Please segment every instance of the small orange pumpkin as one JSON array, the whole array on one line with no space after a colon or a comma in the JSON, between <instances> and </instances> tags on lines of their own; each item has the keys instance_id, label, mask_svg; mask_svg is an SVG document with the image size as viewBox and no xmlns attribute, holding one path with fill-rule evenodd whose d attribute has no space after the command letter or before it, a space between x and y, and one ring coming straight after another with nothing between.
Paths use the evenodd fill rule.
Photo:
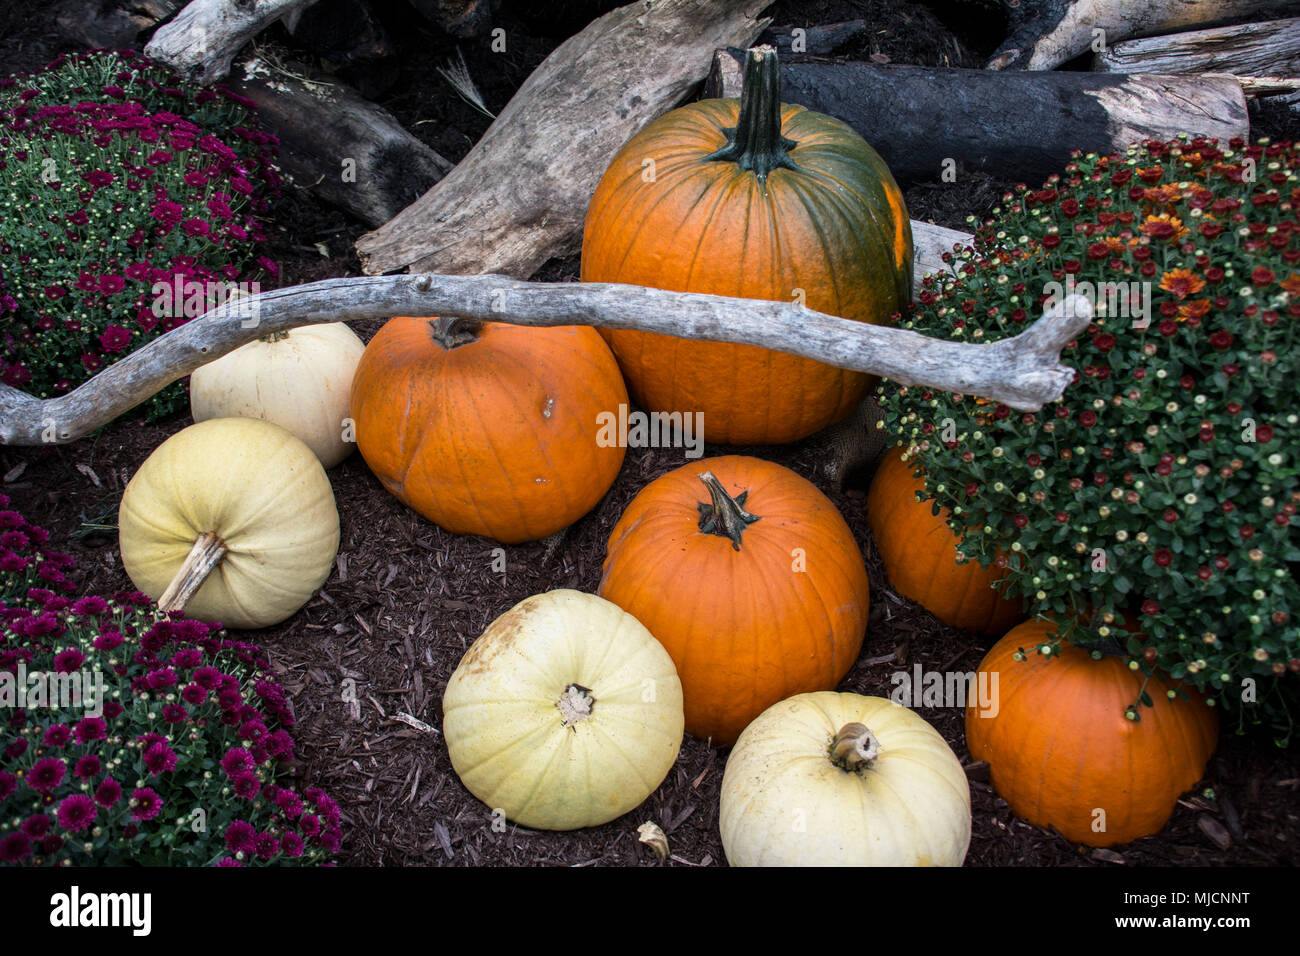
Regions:
<instances>
[{"instance_id":1,"label":"small orange pumpkin","mask_svg":"<svg viewBox=\"0 0 1300 956\"><path fill-rule=\"evenodd\" d=\"M483 535L508 544L534 540L556 533L591 510L611 486L621 466L626 449L598 441L598 416L615 412L629 400L615 360L597 332L587 327L530 328L503 323L476 323L453 319L397 317L387 322L366 347L352 383L351 408L359 451L386 489L423 516L454 533Z\"/></svg>"},{"instance_id":2,"label":"small orange pumpkin","mask_svg":"<svg viewBox=\"0 0 1300 956\"><path fill-rule=\"evenodd\" d=\"M1049 657L1037 651L1057 631L1054 622L1033 619L1012 630L985 656L976 679L986 681L995 705L982 712L976 702L967 707L965 725L971 757L989 763L992 784L1015 814L1039 826L1052 826L1069 840L1096 847L1120 844L1159 832L1171 816L1179 796L1200 780L1217 743L1218 716L1195 691L1188 689L1189 699L1168 699L1169 682L1153 677L1144 686L1153 706L1138 703L1145 677L1116 655L1094 660L1089 652L1062 641ZM1021 647L1026 660L1015 660ZM1127 716L1130 706L1137 719Z\"/></svg>"},{"instance_id":3,"label":"small orange pumpkin","mask_svg":"<svg viewBox=\"0 0 1300 956\"><path fill-rule=\"evenodd\" d=\"M913 476L913 466L902 459L900 450L888 451L878 467L868 494L868 521L890 582L897 592L923 606L944 623L983 634L1000 635L1023 618L1020 601L1007 598L992 586L1006 574L995 567L984 568L974 561L958 564L955 557L960 541L947 525L949 512L941 507L941 514L933 515L931 502L916 500L916 492L925 490L923 479Z\"/></svg>"},{"instance_id":4,"label":"small orange pumpkin","mask_svg":"<svg viewBox=\"0 0 1300 956\"><path fill-rule=\"evenodd\" d=\"M581 267L582 281L627 283L678 291L804 303L811 309L864 322L884 323L911 298L913 245L910 224L901 192L883 160L852 128L837 119L780 101L780 76L775 52L770 47L749 51L741 99L708 99L676 109L643 128L615 155L594 194L586 216ZM631 330L604 330L638 404L652 411L702 413L706 441L730 444L769 444L796 441L846 416L862 399L871 383L869 376L758 347L687 340Z\"/></svg>"},{"instance_id":5,"label":"small orange pumpkin","mask_svg":"<svg viewBox=\"0 0 1300 956\"><path fill-rule=\"evenodd\" d=\"M781 465L750 457L728 456L692 462L651 482L631 502L611 534L598 593L639 619L671 654L682 682L687 731L722 746L732 744L749 722L770 705L794 694L833 689L855 661L864 637L869 607L869 588L863 558L850 529L833 503L808 481Z\"/></svg>"}]
</instances>

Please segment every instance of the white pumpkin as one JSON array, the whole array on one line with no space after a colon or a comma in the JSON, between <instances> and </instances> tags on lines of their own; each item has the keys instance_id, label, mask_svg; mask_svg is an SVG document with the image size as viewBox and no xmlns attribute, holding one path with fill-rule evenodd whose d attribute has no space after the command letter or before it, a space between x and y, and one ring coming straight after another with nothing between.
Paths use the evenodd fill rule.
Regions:
<instances>
[{"instance_id":1,"label":"white pumpkin","mask_svg":"<svg viewBox=\"0 0 1300 956\"><path fill-rule=\"evenodd\" d=\"M237 628L258 628L277 624L299 610L327 578L339 547L339 520L330 483L320 462L304 443L279 426L255 419L227 418L197 423L175 434L156 449L127 484L119 509L119 535L124 568L136 587L167 609L183 607L188 616Z\"/></svg>"},{"instance_id":2,"label":"white pumpkin","mask_svg":"<svg viewBox=\"0 0 1300 956\"><path fill-rule=\"evenodd\" d=\"M449 681L443 700L443 730L453 767L467 789L488 806L525 827L566 830L605 823L637 807L657 788L673 765L681 745L684 720L681 686L672 659L641 623L615 605L594 595L563 589L529 597L493 621L468 650Z\"/></svg>"},{"instance_id":3,"label":"white pumpkin","mask_svg":"<svg viewBox=\"0 0 1300 956\"><path fill-rule=\"evenodd\" d=\"M727 860L736 866L961 866L969 845L971 825L969 785L959 761L938 732L914 712L890 700L847 693L819 692L797 695L769 707L743 731L728 760L721 787L720 829Z\"/></svg>"},{"instance_id":4,"label":"white pumpkin","mask_svg":"<svg viewBox=\"0 0 1300 956\"><path fill-rule=\"evenodd\" d=\"M348 418L352 380L365 345L345 323L332 323L297 328L255 340L194 371L190 381L191 412L196 422L217 418L242 417L267 420L284 428L308 444L326 469L340 462L355 448L355 441L344 441L344 419Z\"/></svg>"}]
</instances>

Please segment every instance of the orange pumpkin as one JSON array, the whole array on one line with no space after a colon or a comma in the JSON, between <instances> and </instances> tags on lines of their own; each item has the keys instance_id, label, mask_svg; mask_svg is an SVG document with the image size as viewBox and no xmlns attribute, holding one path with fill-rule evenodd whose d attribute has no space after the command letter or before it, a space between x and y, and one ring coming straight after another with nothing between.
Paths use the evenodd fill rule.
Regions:
<instances>
[{"instance_id":1,"label":"orange pumpkin","mask_svg":"<svg viewBox=\"0 0 1300 956\"><path fill-rule=\"evenodd\" d=\"M660 477L645 487L629 505L611 534L598 593L639 619L668 650L682 680L686 731L728 746L763 709L793 694L833 689L856 659L865 633L869 604L869 587L862 555L846 522L833 503L808 481L779 465L751 457L727 456L694 462Z\"/></svg>"},{"instance_id":2,"label":"orange pumpkin","mask_svg":"<svg viewBox=\"0 0 1300 956\"><path fill-rule=\"evenodd\" d=\"M359 452L387 490L422 515L454 533L479 534L508 544L543 538L571 524L592 509L611 486L621 466L626 449L598 442L598 415L613 412L629 400L617 366L602 338L588 327L529 328L502 323L471 324L460 320L399 317L391 319L368 344L353 379L351 406Z\"/></svg>"},{"instance_id":3,"label":"orange pumpkin","mask_svg":"<svg viewBox=\"0 0 1300 956\"><path fill-rule=\"evenodd\" d=\"M776 53L768 52L750 51L741 99L711 99L684 106L647 125L617 153L594 193L586 218L581 270L583 281L627 283L672 290L804 303L811 309L865 322L884 323L911 298L913 250L910 223L902 196L884 161L858 134L841 121L781 101ZM695 341L627 330L604 330L637 403L651 411L702 412L705 440L729 444L780 443L798 440L847 415L862 399L871 383L868 376L757 347Z\"/></svg>"},{"instance_id":4,"label":"orange pumpkin","mask_svg":"<svg viewBox=\"0 0 1300 956\"><path fill-rule=\"evenodd\" d=\"M990 635L1001 634L1023 618L1020 600L1006 598L992 585L1005 576L1005 571L994 567L984 568L974 561L958 564L955 556L960 542L947 525L949 512L941 507L941 514L933 515L931 501L918 501L914 494L925 489L923 479L913 476L913 465L903 461L900 450L887 451L875 474L868 494L868 519L890 583L898 593L920 604L948 625Z\"/></svg>"},{"instance_id":5,"label":"orange pumpkin","mask_svg":"<svg viewBox=\"0 0 1300 956\"><path fill-rule=\"evenodd\" d=\"M1200 780L1218 739L1218 714L1190 689L1190 699L1168 699L1169 682L1153 677L1144 686L1153 706L1134 706L1135 720L1125 715L1143 693L1143 674L1128 667L1123 657L1107 656L1095 661L1090 653L1063 641L1049 658L1036 650L1057 630L1052 622L1036 620L1023 623L999 641L980 664L980 674L998 675L996 687L986 678L996 704L983 715L976 703L966 708L966 738L972 757L989 763L992 784L1017 815L1039 826L1052 826L1069 840L1097 847L1124 843L1159 832L1171 816L1179 796ZM1025 648L1025 661L1014 659L1019 648Z\"/></svg>"}]
</instances>

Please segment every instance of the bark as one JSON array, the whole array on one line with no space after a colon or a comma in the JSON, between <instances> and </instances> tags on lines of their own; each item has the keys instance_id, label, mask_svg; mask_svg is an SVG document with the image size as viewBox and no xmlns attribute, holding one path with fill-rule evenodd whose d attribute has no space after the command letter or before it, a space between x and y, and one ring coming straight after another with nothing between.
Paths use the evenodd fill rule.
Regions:
<instances>
[{"instance_id":1,"label":"bark","mask_svg":"<svg viewBox=\"0 0 1300 956\"><path fill-rule=\"evenodd\" d=\"M839 64L789 63L782 65L782 99L834 116L854 127L882 155L897 179L906 182L939 179L948 159L960 170L979 170L1032 183L1062 169L1073 149L1109 154L1146 139L1167 139L1184 132L1226 139L1250 135L1246 100L1239 81L1227 75L1190 77L1052 72L1006 72L848 62ZM729 96L737 95L740 49L719 51L705 90Z\"/></svg>"},{"instance_id":2,"label":"bark","mask_svg":"<svg viewBox=\"0 0 1300 956\"><path fill-rule=\"evenodd\" d=\"M1124 41L1113 45L1094 58L1094 69L1109 72L1174 74L1225 73L1250 77L1279 77L1300 75L1300 19L1293 18L1186 32Z\"/></svg>"},{"instance_id":3,"label":"bark","mask_svg":"<svg viewBox=\"0 0 1300 956\"><path fill-rule=\"evenodd\" d=\"M315 0L192 0L173 20L158 29L145 49L147 55L170 66L191 82L207 86L228 76L235 56L248 40L276 21L309 5Z\"/></svg>"},{"instance_id":4,"label":"bark","mask_svg":"<svg viewBox=\"0 0 1300 956\"><path fill-rule=\"evenodd\" d=\"M1098 38L1108 46L1132 37L1211 25L1233 19L1255 16L1277 16L1295 13L1295 0L1014 0L1003 0L1009 19L1009 35L985 66L989 69L1050 70L1092 49ZM1094 30L1102 31L1100 39Z\"/></svg>"},{"instance_id":5,"label":"bark","mask_svg":"<svg viewBox=\"0 0 1300 956\"><path fill-rule=\"evenodd\" d=\"M337 80L294 67L289 73L254 59L242 64L243 79L230 83L231 88L256 102L261 123L280 140L281 167L297 182L321 198L351 213L373 227L389 220L447 174L454 165L406 131L392 115Z\"/></svg>"}]
</instances>

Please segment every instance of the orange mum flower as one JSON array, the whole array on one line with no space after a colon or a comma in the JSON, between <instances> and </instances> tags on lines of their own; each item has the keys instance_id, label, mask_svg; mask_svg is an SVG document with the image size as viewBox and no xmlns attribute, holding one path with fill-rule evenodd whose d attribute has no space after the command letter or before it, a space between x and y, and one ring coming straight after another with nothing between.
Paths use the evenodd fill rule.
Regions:
<instances>
[{"instance_id":1,"label":"orange mum flower","mask_svg":"<svg viewBox=\"0 0 1300 956\"><path fill-rule=\"evenodd\" d=\"M1206 282L1189 269L1177 268L1163 274L1159 287L1163 290L1172 293L1181 299L1202 290Z\"/></svg>"},{"instance_id":2,"label":"orange mum flower","mask_svg":"<svg viewBox=\"0 0 1300 956\"><path fill-rule=\"evenodd\" d=\"M1202 318L1210 311L1211 303L1209 299L1196 299L1179 305L1177 315L1178 321L1185 321L1189 318Z\"/></svg>"},{"instance_id":3,"label":"orange mum flower","mask_svg":"<svg viewBox=\"0 0 1300 956\"><path fill-rule=\"evenodd\" d=\"M1163 214L1146 217L1141 226L1141 231L1150 238L1163 240L1176 241L1188 232L1179 217Z\"/></svg>"},{"instance_id":4,"label":"orange mum flower","mask_svg":"<svg viewBox=\"0 0 1300 956\"><path fill-rule=\"evenodd\" d=\"M1292 295L1300 294L1300 274L1295 273L1291 273L1288 278L1279 283L1283 290Z\"/></svg>"},{"instance_id":5,"label":"orange mum flower","mask_svg":"<svg viewBox=\"0 0 1300 956\"><path fill-rule=\"evenodd\" d=\"M1181 189L1172 183L1149 188L1144 191L1143 199L1148 202L1159 204L1168 204L1178 202L1184 198Z\"/></svg>"}]
</instances>

